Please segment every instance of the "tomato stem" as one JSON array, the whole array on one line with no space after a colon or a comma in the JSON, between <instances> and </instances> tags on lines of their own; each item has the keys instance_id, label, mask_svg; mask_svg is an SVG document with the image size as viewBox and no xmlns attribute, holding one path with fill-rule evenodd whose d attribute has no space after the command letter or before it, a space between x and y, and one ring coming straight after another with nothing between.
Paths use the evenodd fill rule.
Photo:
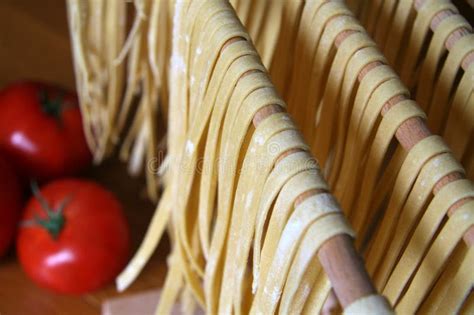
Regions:
<instances>
[{"instance_id":1,"label":"tomato stem","mask_svg":"<svg viewBox=\"0 0 474 315\"><path fill-rule=\"evenodd\" d=\"M36 181L31 181L31 189L33 194L40 204L42 209L46 212L46 218L42 218L37 215L35 215L34 219L22 223L22 226L38 225L44 228L49 232L53 239L57 239L61 231L65 224L64 209L71 197L67 197L62 200L59 206L56 210L52 209L47 201L41 193L39 189L38 185Z\"/></svg>"},{"instance_id":2,"label":"tomato stem","mask_svg":"<svg viewBox=\"0 0 474 315\"><path fill-rule=\"evenodd\" d=\"M43 219L38 217L36 217L36 223L47 230L51 235L53 239L57 239L63 227L65 222L64 217L62 214L58 213L53 213L52 215L48 216L48 218L47 219Z\"/></svg>"},{"instance_id":3,"label":"tomato stem","mask_svg":"<svg viewBox=\"0 0 474 315\"><path fill-rule=\"evenodd\" d=\"M46 89L42 88L39 92L39 100L43 111L47 114L57 119L59 121L61 117L62 107L63 98L62 95L59 95L55 98L50 98Z\"/></svg>"}]
</instances>

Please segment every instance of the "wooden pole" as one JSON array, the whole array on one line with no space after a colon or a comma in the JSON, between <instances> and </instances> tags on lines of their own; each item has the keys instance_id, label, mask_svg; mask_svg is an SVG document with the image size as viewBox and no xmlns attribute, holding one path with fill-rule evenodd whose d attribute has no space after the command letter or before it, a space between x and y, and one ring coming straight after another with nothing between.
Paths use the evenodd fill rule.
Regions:
<instances>
[{"instance_id":1,"label":"wooden pole","mask_svg":"<svg viewBox=\"0 0 474 315\"><path fill-rule=\"evenodd\" d=\"M347 254L343 257L339 257L340 251L350 251L353 247L350 239L342 240L341 236L327 242L321 249L319 253L320 261L328 275L333 286L334 292L342 306L345 307L352 302L365 295L375 292L373 286L368 284L368 277L363 265L357 262L357 253ZM432 135L424 121L419 118L410 118L400 125L396 132L396 137L402 147L408 151L421 140ZM440 179L435 185L433 192L434 196L446 185L451 182L465 178L464 174L457 172L453 172ZM467 28L460 28L453 31L448 37L445 44L447 49L450 51L457 41L464 36L471 33ZM430 26L434 33L442 20L457 13L447 10L443 10L434 16ZM389 109L407 98L403 95L398 95L389 100L383 107L381 114L383 116L387 113ZM358 81L360 82L366 74L378 66L383 64L379 62L374 62L365 66L359 74ZM467 197L453 204L448 211L448 216L450 216L461 206L474 198ZM470 247L474 242L474 225L464 234L463 238L466 244ZM339 47L342 42L351 34L356 31L343 31L336 37L336 46ZM474 60L474 52L470 52L462 61L462 67L465 71ZM417 0L415 6L418 9L425 0ZM346 271L350 270L350 274Z\"/></svg>"},{"instance_id":2,"label":"wooden pole","mask_svg":"<svg viewBox=\"0 0 474 315\"><path fill-rule=\"evenodd\" d=\"M331 238L322 245L318 253L318 257L324 270L330 280L336 295L342 306L345 307L360 298L369 295L377 293L366 270L362 259L356 251L351 238L346 235L338 235ZM252 121L255 128L265 119L274 114L285 111L280 105L269 105L260 109L254 116ZM325 192L320 190L312 190L299 195L296 202L298 204L307 198L314 195ZM300 151L296 148L285 152L277 159L277 164L284 157ZM221 51L232 43L246 39L240 37L236 37L228 40L223 46ZM249 71L242 76L247 75L255 71Z\"/></svg>"},{"instance_id":3,"label":"wooden pole","mask_svg":"<svg viewBox=\"0 0 474 315\"><path fill-rule=\"evenodd\" d=\"M333 237L323 244L318 253L318 257L323 268L331 282L334 292L342 306L346 307L360 298L376 293L375 289L366 270L362 259L355 249L351 238L346 235L339 235ZM410 118L400 125L396 132L396 138L404 149L408 151L421 140L431 135L431 133L423 120L419 118ZM275 105L270 105L263 108L254 116L253 123L256 128L261 121L275 113L282 112L282 107ZM463 173L455 172L447 175L438 181L433 190L433 194L437 194L446 184L464 178ZM446 46L448 50L462 37L471 32L464 28L456 30L451 34L446 42ZM407 97L400 95L390 99L383 107L380 115L384 116L392 106L395 106ZM456 13L446 10L436 15L432 20L431 27L433 32L443 19ZM363 68L357 80L361 81L367 73L378 66L383 64L379 62L373 62ZM454 204L447 212L450 217L456 209L473 198L465 198ZM474 242L474 226L464 236L465 243L471 246ZM344 31L339 34L336 40L337 47L354 31ZM474 53L470 53L463 61L462 65L465 70L474 59ZM297 203L301 203L304 199L324 191L310 191L299 197ZM298 152L298 149L283 153L279 160L283 157ZM245 40L241 38L230 39L227 44L239 40Z\"/></svg>"},{"instance_id":4,"label":"wooden pole","mask_svg":"<svg viewBox=\"0 0 474 315\"><path fill-rule=\"evenodd\" d=\"M355 249L351 238L347 235L338 235L331 238L323 244L318 252L318 257L323 268L331 282L336 295L342 306L345 307L362 297L377 293L366 270L362 259ZM259 110L255 115L253 119L253 124L256 128L263 120L276 113L282 112L284 109L277 105L268 105ZM326 192L321 190L311 190L297 197L296 205L300 203L310 196ZM289 151L285 152L278 158L277 163L284 157L297 152L301 150L294 149ZM237 38L229 40L223 48L232 42L243 39Z\"/></svg>"}]
</instances>

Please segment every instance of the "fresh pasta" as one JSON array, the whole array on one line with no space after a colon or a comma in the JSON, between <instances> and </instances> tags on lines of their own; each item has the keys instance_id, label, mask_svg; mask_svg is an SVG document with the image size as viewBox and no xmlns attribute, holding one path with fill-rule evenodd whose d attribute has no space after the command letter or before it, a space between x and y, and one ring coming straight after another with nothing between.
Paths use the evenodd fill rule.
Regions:
<instances>
[{"instance_id":1,"label":"fresh pasta","mask_svg":"<svg viewBox=\"0 0 474 315\"><path fill-rule=\"evenodd\" d=\"M168 272L156 313L169 313L178 299L187 314L199 308L211 314L312 314L329 311L339 301L317 256L323 245L336 236L344 235L355 239L376 289L385 295L368 294L344 306L347 314L366 312L390 314L392 308L401 313L432 312L455 312L472 309L472 279L469 275L474 207L474 190L469 178L474 164L472 157L472 65L472 34L465 34L446 47L449 37L459 29L472 30L450 1L368 1L371 6L359 1L323 1L219 0L197 1L171 0L133 0L134 20L126 35L126 5L120 1L67 0L77 83L88 140L97 162L103 160L118 146L121 159L129 161L129 171L139 173L157 156L159 115L165 115L167 155L159 171L146 169L147 193L158 205L140 249L117 279L118 290L124 290L135 280L167 230L172 243ZM159 199L158 188L162 183L163 191Z\"/></svg>"}]
</instances>

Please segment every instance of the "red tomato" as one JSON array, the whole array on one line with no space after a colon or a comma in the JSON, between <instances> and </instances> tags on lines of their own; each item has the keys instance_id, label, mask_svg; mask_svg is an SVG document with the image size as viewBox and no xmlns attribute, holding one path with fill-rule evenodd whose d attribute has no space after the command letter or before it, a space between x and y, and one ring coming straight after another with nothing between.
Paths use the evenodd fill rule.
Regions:
<instances>
[{"instance_id":1,"label":"red tomato","mask_svg":"<svg viewBox=\"0 0 474 315\"><path fill-rule=\"evenodd\" d=\"M21 209L21 191L20 182L12 167L4 158L0 157L0 257L3 256L9 247L15 233Z\"/></svg>"},{"instance_id":2,"label":"red tomato","mask_svg":"<svg viewBox=\"0 0 474 315\"><path fill-rule=\"evenodd\" d=\"M74 294L79 294L98 289L112 280L123 267L127 259L129 250L129 229L120 204L113 194L91 181L72 179L65 179L52 182L42 188L40 193L36 191L35 196L27 203L17 242L17 253L21 264L26 273L39 285L61 293Z\"/></svg>"},{"instance_id":3,"label":"red tomato","mask_svg":"<svg viewBox=\"0 0 474 315\"><path fill-rule=\"evenodd\" d=\"M82 125L82 120L76 95L46 84L34 82L22 82L10 85L0 92L0 150L5 152L15 165L18 171L24 176L41 180L49 179L61 176L74 174L91 163L91 155L86 143Z\"/></svg>"}]
</instances>

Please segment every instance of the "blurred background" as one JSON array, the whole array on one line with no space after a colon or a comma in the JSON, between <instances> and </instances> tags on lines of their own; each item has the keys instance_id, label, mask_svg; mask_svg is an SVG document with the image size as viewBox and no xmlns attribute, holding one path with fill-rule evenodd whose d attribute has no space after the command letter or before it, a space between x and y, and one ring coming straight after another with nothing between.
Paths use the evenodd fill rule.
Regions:
<instances>
[{"instance_id":1,"label":"blurred background","mask_svg":"<svg viewBox=\"0 0 474 315\"><path fill-rule=\"evenodd\" d=\"M74 76L72 64L65 0L1 0L0 5L0 88L14 81L28 79L50 82L74 90ZM101 303L108 298L127 295L161 286L163 282L166 269L165 259L168 253L167 241L162 244L139 278L126 293L120 294L116 292L115 287L111 284L104 289L78 297L59 295L38 287L24 274L15 257L14 249L11 249L8 255L0 260L0 315L46 314L51 315L100 314ZM115 159L110 159L98 167L92 167L81 175L96 180L115 193L123 206L131 229L132 245L131 256L142 240L155 206L145 198L145 186L143 178L133 178L128 175L124 164Z\"/></svg>"}]
</instances>

